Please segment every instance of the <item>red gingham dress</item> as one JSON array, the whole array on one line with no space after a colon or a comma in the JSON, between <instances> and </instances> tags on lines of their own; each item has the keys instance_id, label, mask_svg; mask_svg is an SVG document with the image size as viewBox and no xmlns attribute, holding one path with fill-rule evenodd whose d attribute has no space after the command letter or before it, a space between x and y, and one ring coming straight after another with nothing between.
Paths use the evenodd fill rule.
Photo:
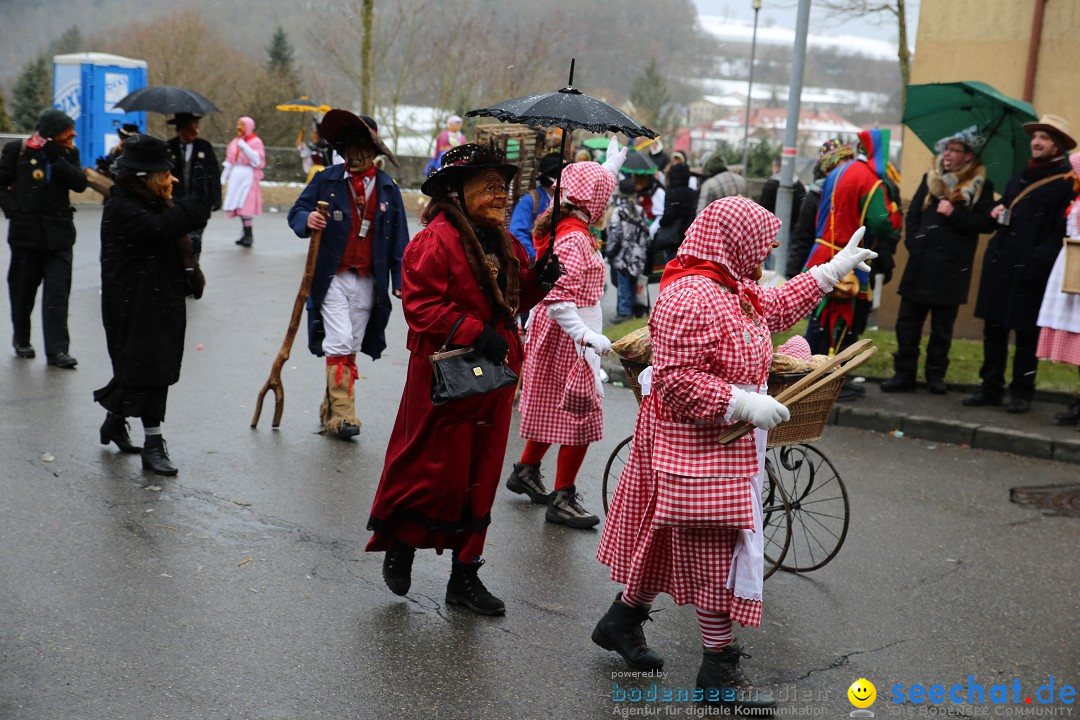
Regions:
<instances>
[{"instance_id":1,"label":"red gingham dress","mask_svg":"<svg viewBox=\"0 0 1080 720\"><path fill-rule=\"evenodd\" d=\"M527 336L522 390L519 406L521 417L520 436L526 440L567 445L585 445L602 439L602 407L583 415L575 415L560 409L565 381L574 363L580 362L574 342L558 323L547 315L547 308L553 305L566 304L582 307L598 305L603 292L605 266L597 250L592 236L582 229L587 227L579 220L568 218L560 222L554 249L565 272L545 298L533 311Z\"/></svg>"},{"instance_id":2,"label":"red gingham dress","mask_svg":"<svg viewBox=\"0 0 1080 720\"><path fill-rule=\"evenodd\" d=\"M621 474L596 557L610 567L612 580L625 584L627 594L668 593L678 605L691 604L703 610L728 614L743 625L760 625L761 601L737 597L725 585L730 571L738 531L733 529L675 528L656 524L657 472L696 477L751 478L761 471L752 434L723 447L715 439L732 424L723 421L731 400L733 384L758 385L766 375L772 357L771 332L786 329L802 319L824 294L810 273L803 273L779 288L757 288L763 312L760 316L744 299L707 277L695 275L678 278L661 292L649 323L653 349L652 393L644 398L638 417L629 460ZM726 222L733 236L760 233L765 243L758 253L751 250L747 258L713 250L712 245L719 241L706 228L691 228L680 252L715 261L722 260L745 278L755 262L763 260L780 221L762 209L750 210L741 197L716 200L694 223ZM771 218L766 228L745 226L745 221L719 218L715 207L723 202L731 212L763 213ZM731 501L731 497L717 497L707 501L721 505Z\"/></svg>"}]
</instances>

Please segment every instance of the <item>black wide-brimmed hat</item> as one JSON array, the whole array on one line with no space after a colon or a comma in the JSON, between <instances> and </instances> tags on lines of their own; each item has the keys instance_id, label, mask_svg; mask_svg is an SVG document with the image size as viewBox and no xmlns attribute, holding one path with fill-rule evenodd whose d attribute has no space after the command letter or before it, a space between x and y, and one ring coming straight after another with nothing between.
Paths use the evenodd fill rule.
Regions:
<instances>
[{"instance_id":1,"label":"black wide-brimmed hat","mask_svg":"<svg viewBox=\"0 0 1080 720\"><path fill-rule=\"evenodd\" d=\"M445 191L457 189L466 176L478 170L493 169L503 175L508 184L518 171L518 167L507 162L504 152L493 145L463 144L446 151L442 157L441 166L429 175L421 187L422 193L431 197L445 194Z\"/></svg>"},{"instance_id":2,"label":"black wide-brimmed hat","mask_svg":"<svg viewBox=\"0 0 1080 720\"><path fill-rule=\"evenodd\" d=\"M201 120L204 115L186 112L177 112L174 116L166 121L166 124L175 125L178 129L185 127L193 121Z\"/></svg>"},{"instance_id":3,"label":"black wide-brimmed hat","mask_svg":"<svg viewBox=\"0 0 1080 720\"><path fill-rule=\"evenodd\" d=\"M378 154L386 156L397 166L397 159L381 139L375 129L355 114L349 111L335 108L326 113L322 119L319 128L320 136L328 142L341 154L350 138L357 136L374 146Z\"/></svg>"},{"instance_id":4,"label":"black wide-brimmed hat","mask_svg":"<svg viewBox=\"0 0 1080 720\"><path fill-rule=\"evenodd\" d=\"M120 170L135 172L155 172L165 170L171 170L174 166L169 160L169 147L167 143L157 138L143 134L134 134L125 141L121 155L116 164Z\"/></svg>"},{"instance_id":5,"label":"black wide-brimmed hat","mask_svg":"<svg viewBox=\"0 0 1080 720\"><path fill-rule=\"evenodd\" d=\"M122 138L127 139L140 132L140 129L138 125L133 123L125 123L117 128L117 134Z\"/></svg>"}]
</instances>

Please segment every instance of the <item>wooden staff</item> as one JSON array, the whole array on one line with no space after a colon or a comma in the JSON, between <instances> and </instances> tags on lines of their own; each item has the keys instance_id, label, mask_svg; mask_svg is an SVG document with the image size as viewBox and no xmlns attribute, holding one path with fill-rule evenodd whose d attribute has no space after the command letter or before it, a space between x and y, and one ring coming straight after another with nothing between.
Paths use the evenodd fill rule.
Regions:
<instances>
[{"instance_id":1,"label":"wooden staff","mask_svg":"<svg viewBox=\"0 0 1080 720\"><path fill-rule=\"evenodd\" d=\"M258 422L266 393L272 389L275 399L275 407L272 428L279 428L284 406L284 392L281 380L281 369L290 356L292 346L309 293L318 255L323 229L315 229L311 234L303 278L295 301L287 331L281 347L272 365L269 377L259 392L253 417L250 426L255 429ZM328 213L329 203L325 201L318 201L316 211L325 217Z\"/></svg>"}]
</instances>

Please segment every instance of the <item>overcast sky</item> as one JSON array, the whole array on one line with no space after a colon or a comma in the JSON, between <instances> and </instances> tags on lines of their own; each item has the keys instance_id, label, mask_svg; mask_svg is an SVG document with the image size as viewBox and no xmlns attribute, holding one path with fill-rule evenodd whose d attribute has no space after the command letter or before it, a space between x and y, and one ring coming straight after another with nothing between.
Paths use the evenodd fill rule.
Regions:
<instances>
[{"instance_id":1,"label":"overcast sky","mask_svg":"<svg viewBox=\"0 0 1080 720\"><path fill-rule=\"evenodd\" d=\"M810 19L811 32L819 34L833 32L844 34L861 34L867 37L895 43L897 36L894 16L884 13L880 14L880 20L854 19L839 20L828 16L826 12L812 3ZM752 24L754 15L752 0L693 0L700 15L725 16L744 21ZM798 0L763 0L759 18L759 28L771 25L795 29ZM909 44L914 48L920 0L908 0L907 4Z\"/></svg>"}]
</instances>

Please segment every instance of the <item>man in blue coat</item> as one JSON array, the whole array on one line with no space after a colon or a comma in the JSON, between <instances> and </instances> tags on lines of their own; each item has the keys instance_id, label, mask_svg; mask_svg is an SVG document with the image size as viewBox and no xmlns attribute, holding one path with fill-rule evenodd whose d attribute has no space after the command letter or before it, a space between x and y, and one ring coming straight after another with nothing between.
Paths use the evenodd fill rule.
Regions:
<instances>
[{"instance_id":1,"label":"man in blue coat","mask_svg":"<svg viewBox=\"0 0 1080 720\"><path fill-rule=\"evenodd\" d=\"M346 161L315 175L289 211L288 222L298 237L308 237L313 230L324 230L308 300L309 348L314 355L326 357L327 390L320 410L324 432L346 440L359 434L360 422L356 416L353 384L358 375L355 360L358 351L377 359L386 347L385 330L391 311L390 292L400 298L402 253L410 237L401 194L393 179L373 164L380 153L397 162L378 136L361 118L346 110L334 109L327 113L321 124L322 135ZM330 204L327 216L314 211L319 200Z\"/></svg>"},{"instance_id":2,"label":"man in blue coat","mask_svg":"<svg viewBox=\"0 0 1080 720\"><path fill-rule=\"evenodd\" d=\"M554 186L562 164L558 154L550 153L542 158L538 165L538 186L521 197L513 209L509 229L510 233L515 236L526 250L532 264L536 259L536 252L532 238L532 230L537 217L545 212L551 202Z\"/></svg>"}]
</instances>

